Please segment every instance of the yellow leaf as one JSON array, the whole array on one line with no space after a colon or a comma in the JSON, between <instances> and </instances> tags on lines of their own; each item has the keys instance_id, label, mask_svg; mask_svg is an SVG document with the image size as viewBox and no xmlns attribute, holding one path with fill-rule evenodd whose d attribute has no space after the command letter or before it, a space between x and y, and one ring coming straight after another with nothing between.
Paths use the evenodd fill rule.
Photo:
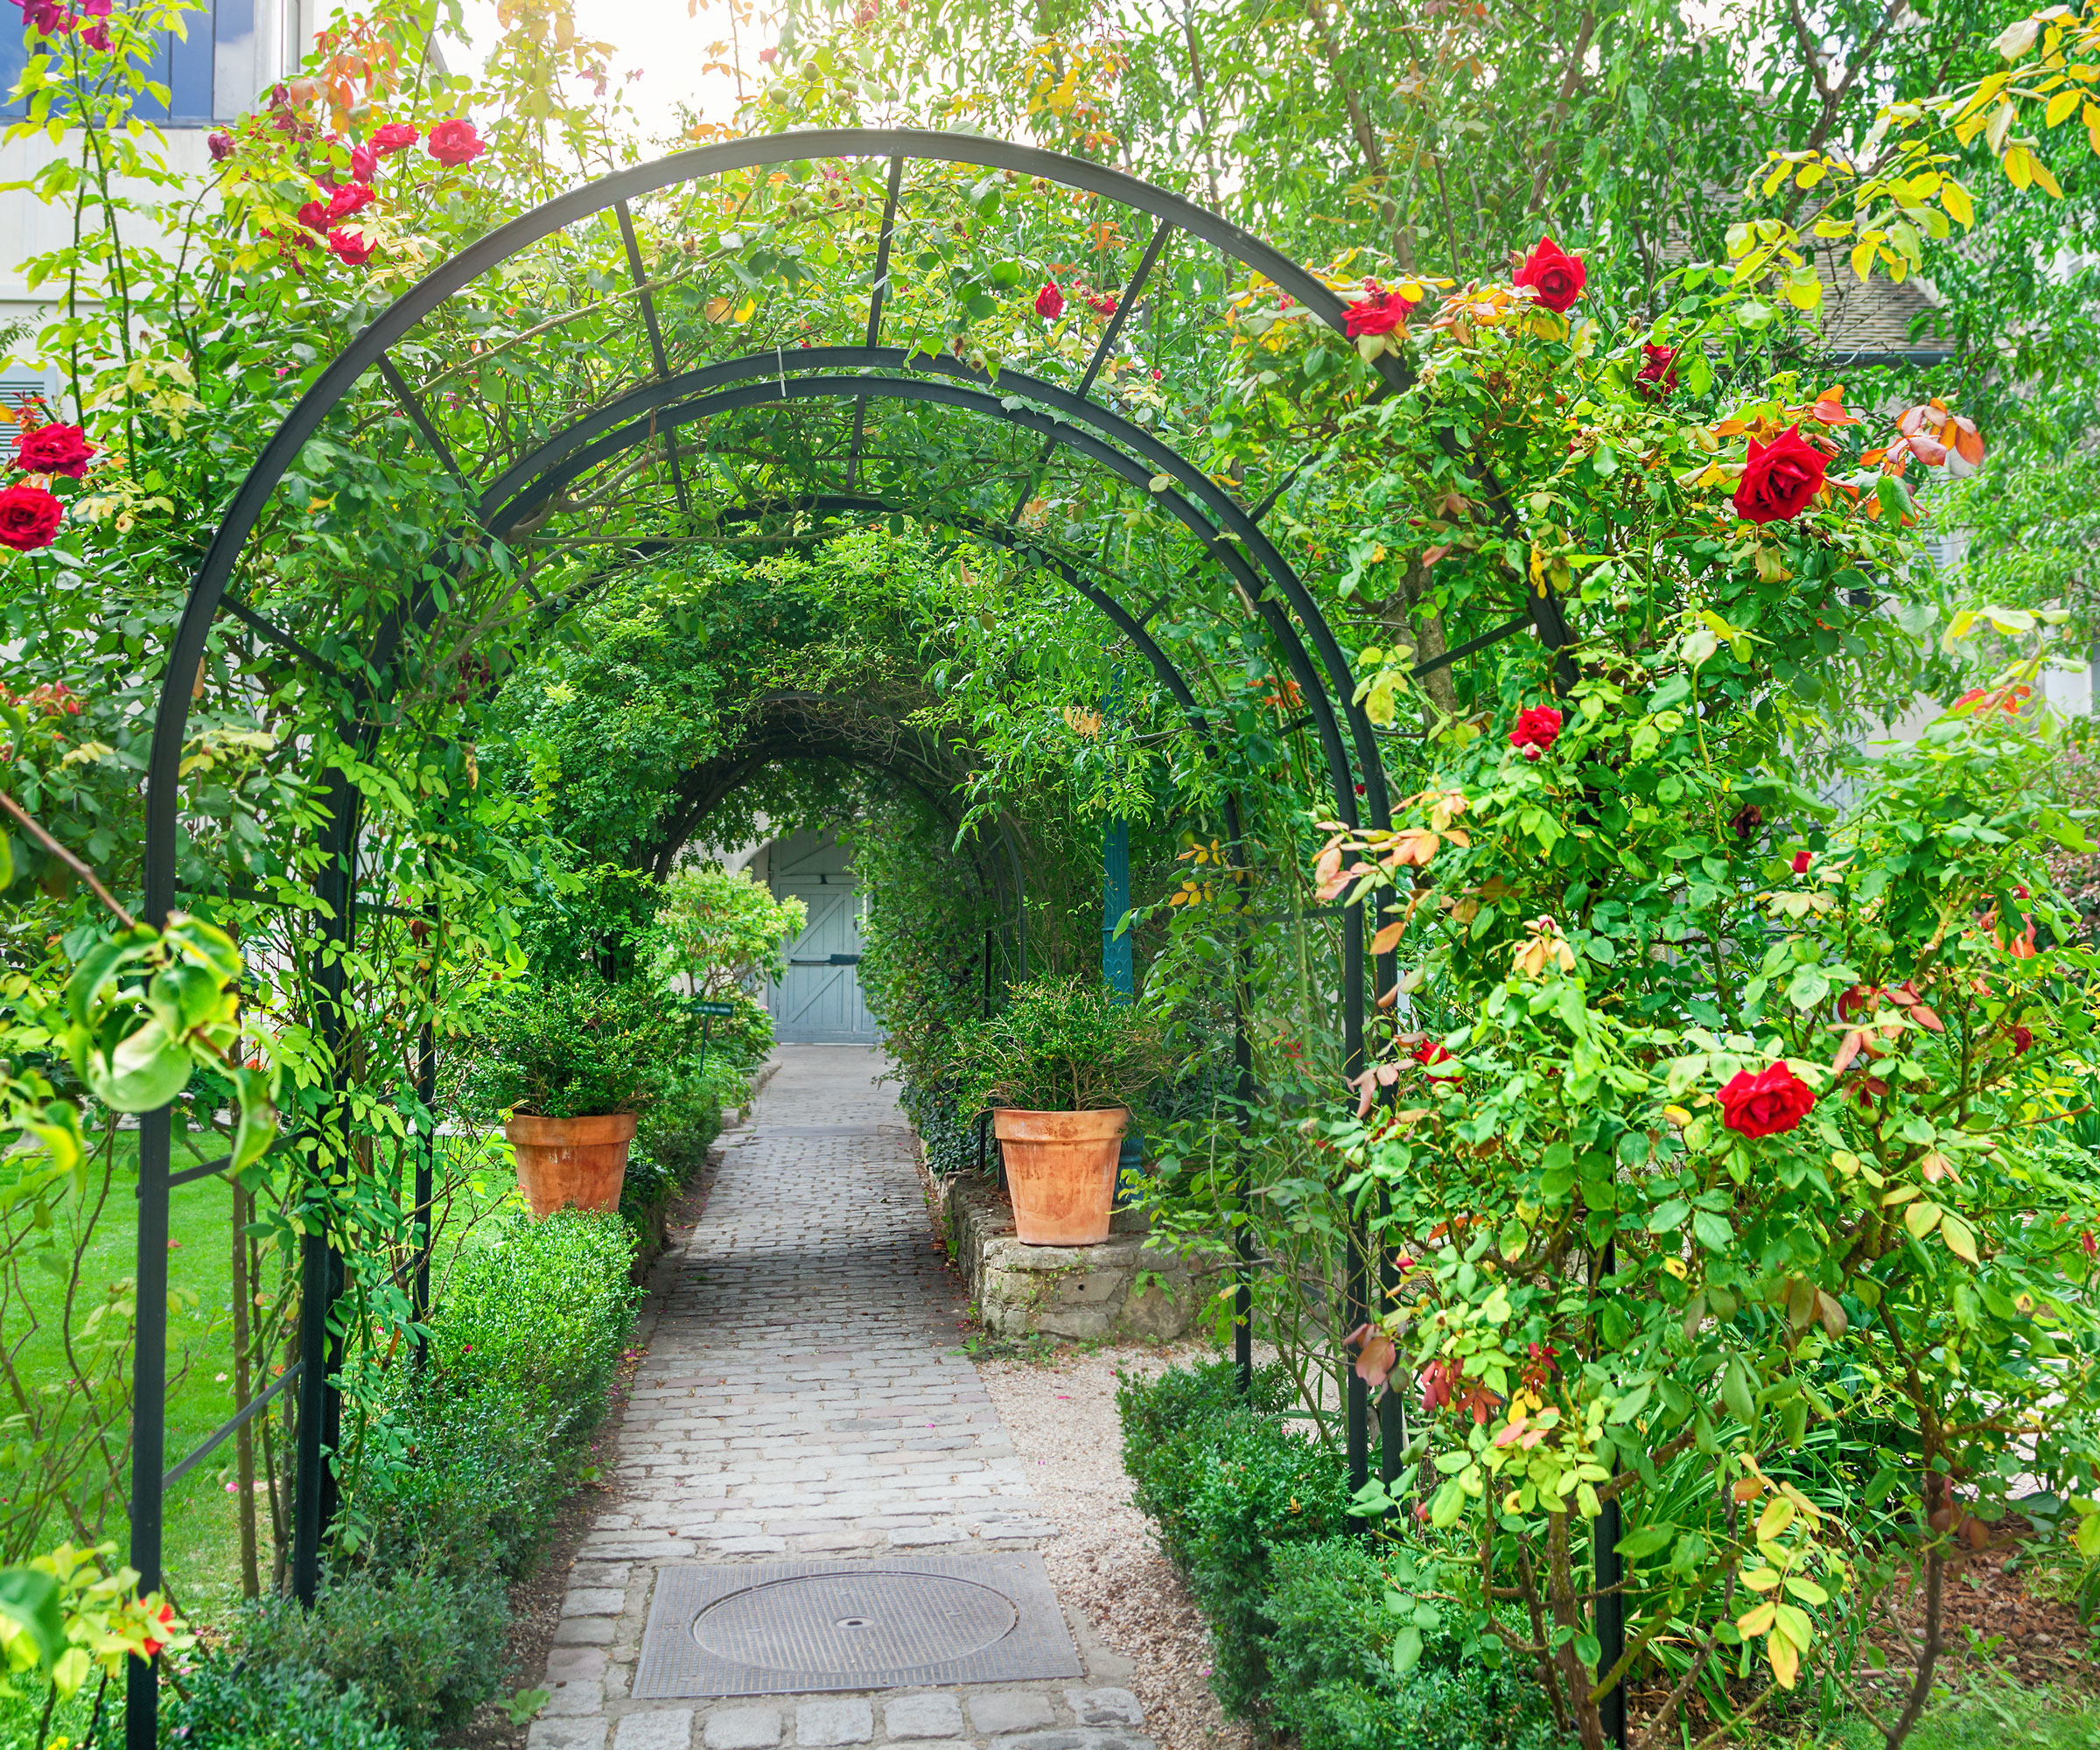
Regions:
<instances>
[{"instance_id":1,"label":"yellow leaf","mask_svg":"<svg viewBox=\"0 0 2100 1750\"><path fill-rule=\"evenodd\" d=\"M1850 266L1856 277L1863 281L1868 279L1875 252L1875 242L1872 238L1864 239L1852 248L1850 257Z\"/></svg>"},{"instance_id":2,"label":"yellow leaf","mask_svg":"<svg viewBox=\"0 0 2100 1750\"><path fill-rule=\"evenodd\" d=\"M1911 1204L1904 1212L1904 1223L1912 1238L1922 1240L1938 1224L1942 1214L1940 1208L1928 1200L1922 1199Z\"/></svg>"},{"instance_id":3,"label":"yellow leaf","mask_svg":"<svg viewBox=\"0 0 2100 1750\"><path fill-rule=\"evenodd\" d=\"M1978 1263L1978 1256L1973 1232L1964 1221L1950 1214L1942 1216L1940 1229L1942 1238L1952 1252L1971 1264Z\"/></svg>"},{"instance_id":4,"label":"yellow leaf","mask_svg":"<svg viewBox=\"0 0 2100 1750\"><path fill-rule=\"evenodd\" d=\"M1742 1576L1743 1583L1759 1592L1768 1592L1781 1585L1782 1576L1778 1572L1769 1567L1763 1567L1744 1572Z\"/></svg>"},{"instance_id":5,"label":"yellow leaf","mask_svg":"<svg viewBox=\"0 0 2100 1750\"><path fill-rule=\"evenodd\" d=\"M1755 1535L1760 1544L1768 1542L1781 1535L1797 1516L1798 1509L1793 1502L1783 1495L1776 1495L1768 1502L1758 1520Z\"/></svg>"},{"instance_id":6,"label":"yellow leaf","mask_svg":"<svg viewBox=\"0 0 2100 1750\"><path fill-rule=\"evenodd\" d=\"M1775 1676L1782 1688L1791 1690L1798 1676L1799 1653L1788 1638L1775 1629L1766 1637L1767 1656Z\"/></svg>"},{"instance_id":7,"label":"yellow leaf","mask_svg":"<svg viewBox=\"0 0 2100 1750\"><path fill-rule=\"evenodd\" d=\"M1754 1607L1738 1619L1736 1627L1746 1640L1754 1639L1770 1631L1776 1618L1776 1605L1768 1600Z\"/></svg>"},{"instance_id":8,"label":"yellow leaf","mask_svg":"<svg viewBox=\"0 0 2100 1750\"><path fill-rule=\"evenodd\" d=\"M2050 98L2045 108L2044 125L2052 129L2058 125L2078 108L2082 94L2075 87L2069 87L2058 92Z\"/></svg>"},{"instance_id":9,"label":"yellow leaf","mask_svg":"<svg viewBox=\"0 0 2100 1750\"><path fill-rule=\"evenodd\" d=\"M2036 155L2029 153L2034 179L2052 199L2060 200L2063 198L2060 185L2046 163Z\"/></svg>"},{"instance_id":10,"label":"yellow leaf","mask_svg":"<svg viewBox=\"0 0 2100 1750\"><path fill-rule=\"evenodd\" d=\"M2015 144L2006 150L2002 163L2005 172L2016 188L2024 190L2029 186L2033 179L2034 157L2023 144Z\"/></svg>"},{"instance_id":11,"label":"yellow leaf","mask_svg":"<svg viewBox=\"0 0 2100 1750\"><path fill-rule=\"evenodd\" d=\"M1938 192L1940 203L1949 215L1965 228L1972 226L1974 215L1972 201L1966 190L1950 177L1942 184Z\"/></svg>"}]
</instances>

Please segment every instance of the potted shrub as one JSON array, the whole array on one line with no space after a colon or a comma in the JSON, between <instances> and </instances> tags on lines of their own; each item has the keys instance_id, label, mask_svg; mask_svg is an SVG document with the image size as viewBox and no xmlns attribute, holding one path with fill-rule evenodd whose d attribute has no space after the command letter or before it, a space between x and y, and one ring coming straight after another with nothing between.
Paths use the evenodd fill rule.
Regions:
<instances>
[{"instance_id":1,"label":"potted shrub","mask_svg":"<svg viewBox=\"0 0 2100 1750\"><path fill-rule=\"evenodd\" d=\"M564 1207L607 1211L617 1210L639 1113L654 1100L690 1049L692 1024L674 999L644 983L613 984L587 974L576 979L512 985L488 1004L481 1018L472 1071L478 1105L505 1114L504 1134L514 1150L520 1186L536 1217L544 1217Z\"/></svg>"},{"instance_id":2,"label":"potted shrub","mask_svg":"<svg viewBox=\"0 0 2100 1750\"><path fill-rule=\"evenodd\" d=\"M1161 1054L1157 1029L1150 1017L1110 990L1070 980L1042 980L1015 986L1003 1012L956 1031L950 1055L962 1113L991 1110L1021 1242L1034 1245L1092 1245L1109 1236L1121 1142L1133 1106L1157 1076Z\"/></svg>"}]
</instances>

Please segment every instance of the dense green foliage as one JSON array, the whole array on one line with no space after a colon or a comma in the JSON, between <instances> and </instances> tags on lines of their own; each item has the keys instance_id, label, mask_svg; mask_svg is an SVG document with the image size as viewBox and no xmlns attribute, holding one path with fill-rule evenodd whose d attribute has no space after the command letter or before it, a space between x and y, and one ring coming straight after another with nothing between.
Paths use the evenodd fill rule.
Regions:
<instances>
[{"instance_id":1,"label":"dense green foliage","mask_svg":"<svg viewBox=\"0 0 2100 1750\"><path fill-rule=\"evenodd\" d=\"M1036 980L1008 988L1002 1006L989 1017L957 1027L950 1038L951 1066L961 1110L970 1115L991 1104L1028 1110L1073 1111L1142 1107L1164 1067L1157 1021L1102 984L1074 978Z\"/></svg>"},{"instance_id":2,"label":"dense green foliage","mask_svg":"<svg viewBox=\"0 0 2100 1750\"><path fill-rule=\"evenodd\" d=\"M1530 1676L1479 1660L1466 1637L1445 1632L1434 1607L1418 1616L1410 1566L1395 1546L1368 1540L1350 1529L1347 1480L1334 1455L1287 1427L1272 1408L1289 1386L1274 1374L1258 1379L1251 1401L1242 1398L1235 1369L1222 1362L1119 1383L1124 1459L1139 1508L1157 1524L1165 1550L1186 1574L1213 1634L1213 1684L1228 1713L1293 1736L1307 1750L1553 1750L1567 1740L1552 1728Z\"/></svg>"},{"instance_id":3,"label":"dense green foliage","mask_svg":"<svg viewBox=\"0 0 2100 1750\"><path fill-rule=\"evenodd\" d=\"M697 1026L667 991L639 979L614 984L589 974L505 987L475 1012L465 1048L469 1102L480 1114L516 1113L558 1119L595 1115L638 1112L653 1104L679 1073L697 1034Z\"/></svg>"},{"instance_id":4,"label":"dense green foliage","mask_svg":"<svg viewBox=\"0 0 2100 1750\"><path fill-rule=\"evenodd\" d=\"M340 1687L318 1670L270 1664L227 1650L212 1655L184 1676L186 1692L165 1710L165 1742L186 1750L414 1750L416 1739L376 1719L362 1686Z\"/></svg>"}]
</instances>

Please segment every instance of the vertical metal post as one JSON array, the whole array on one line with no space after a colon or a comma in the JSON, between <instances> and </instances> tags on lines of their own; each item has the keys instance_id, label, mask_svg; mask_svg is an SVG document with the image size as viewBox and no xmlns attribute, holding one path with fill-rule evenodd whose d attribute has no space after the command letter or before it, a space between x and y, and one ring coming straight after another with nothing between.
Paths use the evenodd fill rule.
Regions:
<instances>
[{"instance_id":1,"label":"vertical metal post","mask_svg":"<svg viewBox=\"0 0 2100 1750\"><path fill-rule=\"evenodd\" d=\"M995 935L994 930L988 926L984 933L983 956L983 986L980 1012L988 1018L991 1012L993 981L992 967ZM982 1175L985 1171L988 1164L990 1116L984 1113L979 1116L977 1123L977 1171Z\"/></svg>"},{"instance_id":2,"label":"vertical metal post","mask_svg":"<svg viewBox=\"0 0 2100 1750\"><path fill-rule=\"evenodd\" d=\"M1236 902L1236 972L1234 998L1234 1046L1236 1124L1241 1140L1238 1186L1241 1210L1235 1235L1234 1354L1242 1397L1251 1396L1253 1373L1252 1346L1252 1266L1254 1256L1249 1177L1252 1152L1249 1147L1254 1086L1249 1022L1252 1009L1252 949L1246 926L1248 891L1244 862L1245 848L1238 807L1228 801Z\"/></svg>"},{"instance_id":3,"label":"vertical metal post","mask_svg":"<svg viewBox=\"0 0 2100 1750\"><path fill-rule=\"evenodd\" d=\"M1365 940L1362 906L1349 906L1343 920L1343 1005L1345 1074L1353 1079L1365 1069L1363 998ZM1351 1491L1362 1489L1368 1479L1368 1405L1367 1383L1354 1367L1345 1367L1346 1446ZM1361 1227L1353 1211L1344 1211L1348 1238L1345 1268L1345 1329L1354 1330L1368 1320L1368 1285ZM1371 1526L1368 1520L1358 1522L1367 1533Z\"/></svg>"},{"instance_id":4,"label":"vertical metal post","mask_svg":"<svg viewBox=\"0 0 2100 1750\"><path fill-rule=\"evenodd\" d=\"M166 1106L142 1116L139 1137L138 1203L130 1562L138 1571L141 1592L154 1591L162 1582L169 1188L172 1110ZM158 1744L158 1659L126 1661L126 1750L155 1750Z\"/></svg>"},{"instance_id":5,"label":"vertical metal post","mask_svg":"<svg viewBox=\"0 0 2100 1750\"><path fill-rule=\"evenodd\" d=\"M434 1108L437 1064L434 1025L426 1021L418 1045L416 1089L423 1109L416 1158L413 1225L416 1255L411 1292L411 1316L417 1326L427 1325L430 1311L430 1284L437 1122ZM415 1344L416 1364L420 1368L427 1358L427 1340L419 1334Z\"/></svg>"},{"instance_id":6,"label":"vertical metal post","mask_svg":"<svg viewBox=\"0 0 2100 1750\"><path fill-rule=\"evenodd\" d=\"M1600 1680L1619 1661L1625 1652L1625 1600L1620 1588L1624 1579L1623 1559L1617 1550L1621 1536L1621 1513L1615 1495L1603 1502L1592 1530ZM1600 1698L1600 1724L1607 1741L1623 1750L1628 1740L1625 1687L1622 1680ZM1602 1253L1598 1282L1601 1288L1616 1274L1615 1246L1607 1241Z\"/></svg>"},{"instance_id":7,"label":"vertical metal post","mask_svg":"<svg viewBox=\"0 0 2100 1750\"><path fill-rule=\"evenodd\" d=\"M1103 894L1102 938L1102 969L1104 985L1127 1001L1135 999L1133 944L1129 932L1117 929L1129 909L1130 881L1128 821L1116 816L1106 822L1103 830ZM1143 1139L1133 1123L1121 1141L1113 1202L1120 1208L1124 1200L1126 1185L1143 1160ZM1112 686L1104 705L1112 707L1116 694Z\"/></svg>"},{"instance_id":8,"label":"vertical metal post","mask_svg":"<svg viewBox=\"0 0 2100 1750\"><path fill-rule=\"evenodd\" d=\"M337 1487L331 1460L340 1444L340 1374L345 1351L344 1333L330 1330L332 1314L343 1287L344 1269L331 1231L332 1216L324 1191L308 1204L309 1229L302 1240L299 1340L303 1368L299 1382L291 1574L293 1595L310 1606L318 1593L322 1547L337 1505ZM328 1057L331 1089L318 1129L316 1166L325 1180L346 1169L346 1107L333 1084L340 1076L346 1026L345 955L353 938L360 794L348 779L340 774L331 782L316 890L328 913L314 971L317 1028Z\"/></svg>"}]
</instances>

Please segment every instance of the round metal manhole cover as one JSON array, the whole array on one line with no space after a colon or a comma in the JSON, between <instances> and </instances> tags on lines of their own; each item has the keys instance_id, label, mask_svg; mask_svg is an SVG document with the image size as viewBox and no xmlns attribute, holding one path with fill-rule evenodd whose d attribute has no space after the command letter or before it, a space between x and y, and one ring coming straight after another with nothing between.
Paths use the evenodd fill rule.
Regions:
<instances>
[{"instance_id":1,"label":"round metal manhole cover","mask_svg":"<svg viewBox=\"0 0 2100 1750\"><path fill-rule=\"evenodd\" d=\"M1019 1620L1016 1606L1004 1594L975 1582L934 1574L878 1572L786 1578L738 1591L709 1606L692 1623L693 1640L708 1653L746 1666L790 1672L874 1671L919 1667L959 1659L986 1648L1010 1633Z\"/></svg>"}]
</instances>

